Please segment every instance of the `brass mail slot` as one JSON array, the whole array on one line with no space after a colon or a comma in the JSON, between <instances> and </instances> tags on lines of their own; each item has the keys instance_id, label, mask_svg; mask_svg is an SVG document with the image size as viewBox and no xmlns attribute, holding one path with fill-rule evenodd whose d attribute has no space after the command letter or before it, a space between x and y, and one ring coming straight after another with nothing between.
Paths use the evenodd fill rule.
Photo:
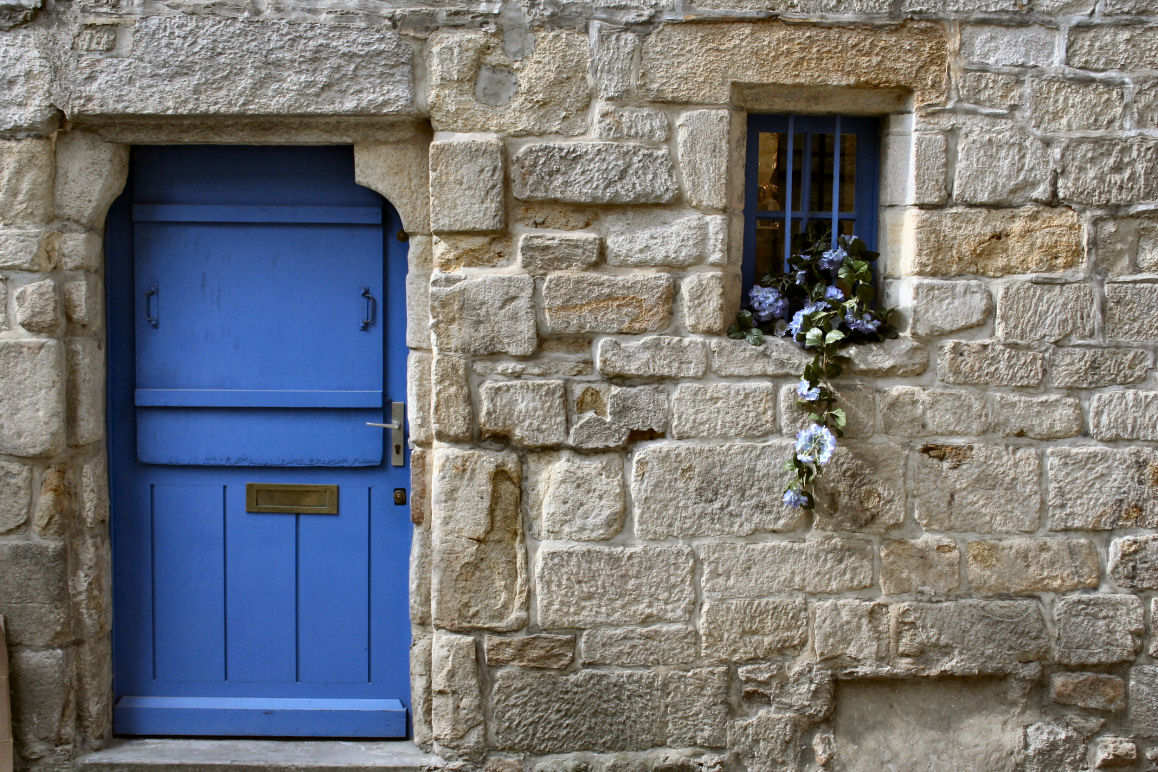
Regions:
<instances>
[{"instance_id":1,"label":"brass mail slot","mask_svg":"<svg viewBox=\"0 0 1158 772\"><path fill-rule=\"evenodd\" d=\"M246 512L255 513L330 514L338 514L338 485L266 484L248 483L246 487Z\"/></svg>"}]
</instances>

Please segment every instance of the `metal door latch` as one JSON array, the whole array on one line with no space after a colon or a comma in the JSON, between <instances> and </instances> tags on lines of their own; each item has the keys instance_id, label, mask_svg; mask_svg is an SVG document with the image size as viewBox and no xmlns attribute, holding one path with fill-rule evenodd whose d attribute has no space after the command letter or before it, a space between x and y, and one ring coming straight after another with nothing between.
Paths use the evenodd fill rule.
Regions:
<instances>
[{"instance_id":1,"label":"metal door latch","mask_svg":"<svg viewBox=\"0 0 1158 772\"><path fill-rule=\"evenodd\" d=\"M391 466L399 467L405 464L404 446L405 442L405 402L391 402L391 423L380 423L366 422L367 426L390 430L390 456Z\"/></svg>"}]
</instances>

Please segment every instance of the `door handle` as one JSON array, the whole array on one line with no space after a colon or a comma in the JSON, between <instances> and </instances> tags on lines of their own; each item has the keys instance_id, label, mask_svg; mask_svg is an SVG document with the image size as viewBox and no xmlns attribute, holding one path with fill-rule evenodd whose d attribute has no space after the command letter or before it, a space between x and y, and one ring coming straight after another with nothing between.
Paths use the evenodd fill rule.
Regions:
<instances>
[{"instance_id":1,"label":"door handle","mask_svg":"<svg viewBox=\"0 0 1158 772\"><path fill-rule=\"evenodd\" d=\"M405 462L404 446L405 442L405 431L404 427L405 417L405 402L391 402L391 423L384 423L366 422L367 426L390 430L390 450L391 466L397 467L404 466Z\"/></svg>"},{"instance_id":2,"label":"door handle","mask_svg":"<svg viewBox=\"0 0 1158 772\"><path fill-rule=\"evenodd\" d=\"M376 300L371 293L369 287L363 287L361 295L363 299L363 317L361 323L360 329L364 331L370 327L374 320L376 309Z\"/></svg>"},{"instance_id":3,"label":"door handle","mask_svg":"<svg viewBox=\"0 0 1158 772\"><path fill-rule=\"evenodd\" d=\"M153 328L157 328L159 324L159 303L158 286L154 284L149 287L144 294L144 313L146 322ZM152 309L155 305L157 311L154 313Z\"/></svg>"}]
</instances>

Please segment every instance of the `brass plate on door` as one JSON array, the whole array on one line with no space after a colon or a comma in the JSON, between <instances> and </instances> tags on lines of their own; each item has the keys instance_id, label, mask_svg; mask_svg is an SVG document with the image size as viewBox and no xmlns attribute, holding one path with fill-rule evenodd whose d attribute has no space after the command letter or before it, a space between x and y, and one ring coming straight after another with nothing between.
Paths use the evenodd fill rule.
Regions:
<instances>
[{"instance_id":1,"label":"brass plate on door","mask_svg":"<svg viewBox=\"0 0 1158 772\"><path fill-rule=\"evenodd\" d=\"M270 484L246 483L246 511L252 513L328 514L338 514L338 503L339 485Z\"/></svg>"}]
</instances>

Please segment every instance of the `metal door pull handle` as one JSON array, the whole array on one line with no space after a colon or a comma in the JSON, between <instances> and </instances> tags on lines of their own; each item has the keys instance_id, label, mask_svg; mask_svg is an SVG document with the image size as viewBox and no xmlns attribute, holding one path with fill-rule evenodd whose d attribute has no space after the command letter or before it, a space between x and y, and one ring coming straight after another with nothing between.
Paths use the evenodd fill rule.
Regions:
<instances>
[{"instance_id":1,"label":"metal door pull handle","mask_svg":"<svg viewBox=\"0 0 1158 772\"><path fill-rule=\"evenodd\" d=\"M371 427L375 427L394 430L401 428L397 423L391 423L387 424L383 423L377 423L367 422L366 425Z\"/></svg>"},{"instance_id":2,"label":"metal door pull handle","mask_svg":"<svg viewBox=\"0 0 1158 772\"><path fill-rule=\"evenodd\" d=\"M148 288L144 294L144 312L146 323L153 328L157 328L159 324L159 299L158 286L154 284ZM158 310L153 311L154 305Z\"/></svg>"},{"instance_id":3,"label":"metal door pull handle","mask_svg":"<svg viewBox=\"0 0 1158 772\"><path fill-rule=\"evenodd\" d=\"M363 318L361 322L360 329L364 331L368 329L374 321L376 309L376 300L371 293L369 287L363 287L361 296L364 300Z\"/></svg>"},{"instance_id":4,"label":"metal door pull handle","mask_svg":"<svg viewBox=\"0 0 1158 772\"><path fill-rule=\"evenodd\" d=\"M367 426L390 430L390 465L396 467L405 465L405 454L404 450L405 440L405 404L401 402L391 402L389 406L392 423L365 422Z\"/></svg>"}]
</instances>

